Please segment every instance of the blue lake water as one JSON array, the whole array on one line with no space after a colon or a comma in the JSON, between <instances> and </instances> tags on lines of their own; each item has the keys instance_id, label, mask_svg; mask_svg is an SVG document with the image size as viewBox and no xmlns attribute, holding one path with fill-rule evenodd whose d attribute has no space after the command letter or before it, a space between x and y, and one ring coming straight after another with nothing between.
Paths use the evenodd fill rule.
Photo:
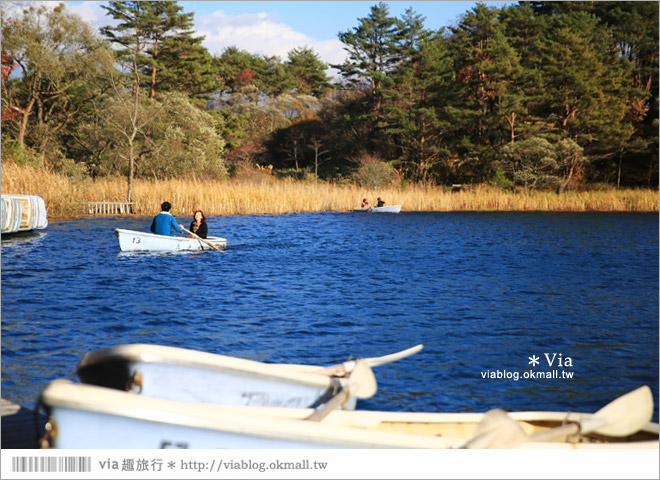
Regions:
<instances>
[{"instance_id":1,"label":"blue lake water","mask_svg":"<svg viewBox=\"0 0 660 480\"><path fill-rule=\"evenodd\" d=\"M147 231L152 217L105 217L51 222L47 231L2 239L2 396L33 409L40 391L54 378L76 379L75 368L84 353L113 345L132 343L163 344L269 362L332 364L356 357L379 356L423 343L425 349L412 357L377 368L378 394L357 404L359 409L407 411L479 412L498 407L508 409L595 411L618 396L646 383L658 399L658 214L578 213L485 213L457 212L384 214L318 213L271 216L220 216L208 218L210 234L228 238L228 248L222 252L190 252L166 254L120 253L114 227ZM523 378L543 374L560 378ZM178 217L187 227L190 218Z\"/></svg>"}]
</instances>

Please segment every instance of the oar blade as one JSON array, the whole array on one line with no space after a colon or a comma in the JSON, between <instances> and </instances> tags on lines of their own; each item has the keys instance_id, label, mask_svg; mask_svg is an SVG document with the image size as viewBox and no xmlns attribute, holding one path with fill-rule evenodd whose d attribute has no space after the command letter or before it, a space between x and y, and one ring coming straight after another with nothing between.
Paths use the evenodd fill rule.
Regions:
<instances>
[{"instance_id":1,"label":"oar blade","mask_svg":"<svg viewBox=\"0 0 660 480\"><path fill-rule=\"evenodd\" d=\"M603 435L621 437L635 433L644 427L652 418L654 405L652 392L648 386L643 386L619 397L596 412L590 417L580 422L581 433L595 432Z\"/></svg>"},{"instance_id":2,"label":"oar blade","mask_svg":"<svg viewBox=\"0 0 660 480\"><path fill-rule=\"evenodd\" d=\"M511 448L525 441L527 436L518 422L509 417L505 411L501 409L493 409L486 412L477 427L473 438L466 444L464 448L473 449L481 449L485 448L496 449L502 449Z\"/></svg>"},{"instance_id":3,"label":"oar blade","mask_svg":"<svg viewBox=\"0 0 660 480\"><path fill-rule=\"evenodd\" d=\"M355 366L351 372L348 380L349 390L352 395L360 399L364 399L372 397L377 391L377 382L374 373L368 364L362 360L357 360Z\"/></svg>"}]
</instances>

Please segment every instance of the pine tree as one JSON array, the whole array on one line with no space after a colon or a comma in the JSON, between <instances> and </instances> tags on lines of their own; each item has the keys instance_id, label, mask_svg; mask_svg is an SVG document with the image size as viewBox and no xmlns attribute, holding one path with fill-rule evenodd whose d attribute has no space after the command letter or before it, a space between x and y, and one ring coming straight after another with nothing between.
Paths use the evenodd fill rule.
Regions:
<instances>
[{"instance_id":1,"label":"pine tree","mask_svg":"<svg viewBox=\"0 0 660 480\"><path fill-rule=\"evenodd\" d=\"M432 169L439 164L446 153L442 139L447 130L448 124L443 115L442 91L446 91L446 85L452 77L451 63L441 31L435 34L424 28L424 18L408 9L401 19L401 28L399 42L400 61L395 70L391 75L392 81L388 88L383 89L384 113L380 126L384 129L383 137L391 139L399 151L398 157L400 165L412 173L411 177L417 181L426 182Z\"/></svg>"},{"instance_id":2,"label":"pine tree","mask_svg":"<svg viewBox=\"0 0 660 480\"><path fill-rule=\"evenodd\" d=\"M523 101L519 91L523 76L518 56L508 43L503 24L499 19L500 9L480 3L464 15L456 27L451 27L452 34L448 40L454 61L456 79L453 88L446 94L449 101L446 111L452 120L454 149L460 160L455 167L463 175L477 181L482 181L491 175L497 148L515 138L518 119L523 111Z\"/></svg>"},{"instance_id":3,"label":"pine tree","mask_svg":"<svg viewBox=\"0 0 660 480\"><path fill-rule=\"evenodd\" d=\"M598 13L611 29L613 41L617 49L632 65L631 92L628 117L633 125L635 132L629 142L617 155L615 167L618 187L622 179L622 163L625 167L623 178L628 179L628 183L645 183L649 187L657 184L658 174L658 94L659 90L658 83L659 76L658 65L658 39L659 15L657 2L606 2Z\"/></svg>"},{"instance_id":4,"label":"pine tree","mask_svg":"<svg viewBox=\"0 0 660 480\"><path fill-rule=\"evenodd\" d=\"M149 59L146 53L148 46L147 32L149 27L147 16L147 2L139 1L110 1L107 6L101 5L112 18L119 21L117 25L101 27L100 32L113 43L120 46L116 51L117 60L125 74L131 78L133 95L137 95L142 81L141 74L145 65L149 63Z\"/></svg>"},{"instance_id":5,"label":"pine tree","mask_svg":"<svg viewBox=\"0 0 660 480\"><path fill-rule=\"evenodd\" d=\"M164 43L159 56L160 73L157 78L155 88L159 91L182 91L192 98L215 92L220 88L216 80L216 71L213 58L205 47L201 45L204 37L193 37L187 33L179 37L170 39Z\"/></svg>"},{"instance_id":6,"label":"pine tree","mask_svg":"<svg viewBox=\"0 0 660 480\"><path fill-rule=\"evenodd\" d=\"M498 120L495 110L497 103L498 89L495 63L501 60L497 55L511 53L506 50L506 41L502 33L503 27L497 18L499 10L481 3L463 16L457 27L452 27L453 36L450 41L454 51L458 87L462 90L463 103L454 105L459 110L464 110L460 115L466 119L465 131L470 132L474 142L481 144L488 144L490 130Z\"/></svg>"},{"instance_id":7,"label":"pine tree","mask_svg":"<svg viewBox=\"0 0 660 480\"><path fill-rule=\"evenodd\" d=\"M111 1L108 6L103 6L113 18L120 21L119 25L102 27L101 32L109 39L123 47L118 50L118 56L124 66L134 78L133 91L137 90L137 81L149 87L149 98L153 99L161 86L163 90L183 90L192 95L211 92L214 88L214 77L211 57L201 44L203 37L193 37L193 13L182 13L183 7L179 6L176 1Z\"/></svg>"},{"instance_id":8,"label":"pine tree","mask_svg":"<svg viewBox=\"0 0 660 480\"><path fill-rule=\"evenodd\" d=\"M281 95L285 92L293 90L295 85L295 80L290 74L286 66L278 56L263 56L260 63L261 67L258 72L258 80L257 84L259 91L267 95L277 97Z\"/></svg>"},{"instance_id":9,"label":"pine tree","mask_svg":"<svg viewBox=\"0 0 660 480\"><path fill-rule=\"evenodd\" d=\"M376 119L380 118L382 106L382 89L390 74L400 60L397 46L400 30L400 22L395 18L389 16L389 7L382 2L372 8L368 17L358 19L361 24L350 31L338 33L339 40L346 45L344 49L348 54L348 59L343 65L331 65L339 70L341 75L350 83L359 85L366 81L371 95L372 106L371 110Z\"/></svg>"},{"instance_id":10,"label":"pine tree","mask_svg":"<svg viewBox=\"0 0 660 480\"><path fill-rule=\"evenodd\" d=\"M569 138L593 155L615 154L633 134L632 125L626 118L629 93L627 82L630 70L629 62L611 50L609 34L593 15L583 12L570 12L554 18L553 28L540 40L539 45L549 117L553 122L556 139ZM560 190L570 181L572 175L568 175Z\"/></svg>"},{"instance_id":11,"label":"pine tree","mask_svg":"<svg viewBox=\"0 0 660 480\"><path fill-rule=\"evenodd\" d=\"M289 76L295 83L297 92L302 94L313 95L319 98L329 86L328 79L325 70L329 67L323 63L313 49L305 47L291 50L288 54L288 59L286 63L286 68Z\"/></svg>"},{"instance_id":12,"label":"pine tree","mask_svg":"<svg viewBox=\"0 0 660 480\"><path fill-rule=\"evenodd\" d=\"M500 55L504 60L508 56L510 65L501 72L500 79L503 87L497 107L503 117L510 132L509 141L514 142L517 138L524 139L537 135L542 135L544 127L544 114L538 110L545 97L542 88L542 79L539 61L538 40L548 28L546 17L536 16L529 3L523 2L519 5L512 6L503 9L500 18L505 30L506 42Z\"/></svg>"},{"instance_id":13,"label":"pine tree","mask_svg":"<svg viewBox=\"0 0 660 480\"><path fill-rule=\"evenodd\" d=\"M151 78L150 95L152 99L158 90L183 91L191 95L197 95L212 92L214 88L214 75L211 56L201 44L205 37L194 37L193 22L194 13L182 13L183 8L174 1L154 1L148 3L148 17L150 21L148 36L150 43L149 52L151 59L149 67Z\"/></svg>"}]
</instances>

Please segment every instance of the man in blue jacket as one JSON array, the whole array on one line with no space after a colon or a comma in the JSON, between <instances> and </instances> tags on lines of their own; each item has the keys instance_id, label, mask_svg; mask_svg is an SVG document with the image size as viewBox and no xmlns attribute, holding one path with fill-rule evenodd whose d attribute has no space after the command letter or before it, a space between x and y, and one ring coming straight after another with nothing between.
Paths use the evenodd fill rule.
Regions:
<instances>
[{"instance_id":1,"label":"man in blue jacket","mask_svg":"<svg viewBox=\"0 0 660 480\"><path fill-rule=\"evenodd\" d=\"M150 228L151 232L159 235L172 236L171 229L173 228L180 233L182 232L182 225L177 224L175 217L168 212L171 208L171 204L167 201L162 203L161 208L162 211L156 216L154 218Z\"/></svg>"}]
</instances>

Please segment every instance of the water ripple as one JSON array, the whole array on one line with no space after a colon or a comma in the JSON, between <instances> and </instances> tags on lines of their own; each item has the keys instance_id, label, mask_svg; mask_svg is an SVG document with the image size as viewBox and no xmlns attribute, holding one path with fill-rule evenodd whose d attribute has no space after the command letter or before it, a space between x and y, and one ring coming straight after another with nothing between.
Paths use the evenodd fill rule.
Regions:
<instances>
[{"instance_id":1,"label":"water ripple","mask_svg":"<svg viewBox=\"0 0 660 480\"><path fill-rule=\"evenodd\" d=\"M56 377L74 378L77 361L88 351L122 343L157 343L273 362L331 364L357 357L384 355L423 342L426 348L411 358L377 368L379 391L372 399L360 402L360 408L413 411L482 411L491 408L594 411L624 392L648 383L658 396L658 223L656 214L459 213L382 215L328 213L208 218L210 231L229 239L225 252L119 253L114 227L147 231L151 217L109 217L55 222L38 234L2 239L2 396L32 407L39 392ZM480 373L489 370L527 371L530 356L548 353L572 358L575 377L572 381L485 380Z\"/></svg>"}]
</instances>

